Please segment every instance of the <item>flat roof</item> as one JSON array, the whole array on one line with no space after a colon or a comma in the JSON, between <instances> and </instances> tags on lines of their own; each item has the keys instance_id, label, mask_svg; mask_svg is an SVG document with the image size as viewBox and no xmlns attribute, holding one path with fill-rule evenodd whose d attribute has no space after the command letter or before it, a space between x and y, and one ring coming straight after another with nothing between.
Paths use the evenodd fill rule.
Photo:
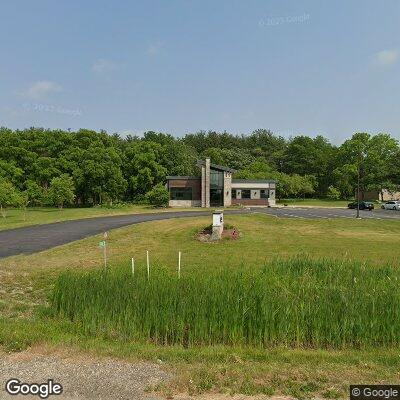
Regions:
<instances>
[{"instance_id":1,"label":"flat roof","mask_svg":"<svg viewBox=\"0 0 400 400\"><path fill-rule=\"evenodd\" d=\"M166 179L169 180L197 180L201 179L201 177L191 176L167 176Z\"/></svg>"},{"instance_id":2,"label":"flat roof","mask_svg":"<svg viewBox=\"0 0 400 400\"><path fill-rule=\"evenodd\" d=\"M277 183L277 181L275 180L266 180L248 179L232 179L232 183Z\"/></svg>"},{"instance_id":3,"label":"flat roof","mask_svg":"<svg viewBox=\"0 0 400 400\"><path fill-rule=\"evenodd\" d=\"M210 164L210 168L213 169L229 172L233 173L237 171L236 170L231 168L215 164L211 163ZM203 160L198 160L197 162L197 166L200 166L205 165L205 161Z\"/></svg>"}]
</instances>

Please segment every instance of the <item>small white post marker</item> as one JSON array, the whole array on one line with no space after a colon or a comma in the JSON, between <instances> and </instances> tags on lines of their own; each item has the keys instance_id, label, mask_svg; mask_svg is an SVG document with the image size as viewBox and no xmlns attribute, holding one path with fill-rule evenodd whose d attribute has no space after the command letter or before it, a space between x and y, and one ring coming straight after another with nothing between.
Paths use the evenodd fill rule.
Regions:
<instances>
[{"instance_id":1,"label":"small white post marker","mask_svg":"<svg viewBox=\"0 0 400 400\"><path fill-rule=\"evenodd\" d=\"M179 251L178 260L178 277L180 280L181 272L181 251Z\"/></svg>"},{"instance_id":2,"label":"small white post marker","mask_svg":"<svg viewBox=\"0 0 400 400\"><path fill-rule=\"evenodd\" d=\"M134 277L135 268L134 263L134 259L132 256L131 260L132 274Z\"/></svg>"},{"instance_id":3,"label":"small white post marker","mask_svg":"<svg viewBox=\"0 0 400 400\"><path fill-rule=\"evenodd\" d=\"M148 279L149 281L150 272L149 257L149 252L147 249L147 269Z\"/></svg>"}]
</instances>

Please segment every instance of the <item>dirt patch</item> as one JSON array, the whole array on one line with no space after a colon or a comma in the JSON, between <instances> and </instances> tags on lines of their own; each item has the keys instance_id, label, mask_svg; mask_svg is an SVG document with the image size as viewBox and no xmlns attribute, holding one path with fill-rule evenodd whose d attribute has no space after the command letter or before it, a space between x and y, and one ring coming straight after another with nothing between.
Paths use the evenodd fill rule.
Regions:
<instances>
[{"instance_id":1,"label":"dirt patch","mask_svg":"<svg viewBox=\"0 0 400 400\"><path fill-rule=\"evenodd\" d=\"M271 397L263 395L258 396L236 395L231 395L211 393L210 394L206 394L195 396L195 397L187 395L181 394L183 395L178 395L173 397L174 400L231 400L294 400L294 397L280 396L273 396Z\"/></svg>"},{"instance_id":2,"label":"dirt patch","mask_svg":"<svg viewBox=\"0 0 400 400\"><path fill-rule=\"evenodd\" d=\"M196 238L198 241L210 243L216 243L217 241L212 240L212 226L208 226L196 233ZM221 235L221 240L235 240L239 239L241 235L239 231L236 227L231 226L227 226L223 231Z\"/></svg>"},{"instance_id":3,"label":"dirt patch","mask_svg":"<svg viewBox=\"0 0 400 400\"><path fill-rule=\"evenodd\" d=\"M73 400L96 399L100 400L119 399L130 400L161 399L154 394L146 393L146 388L150 385L155 385L168 380L169 376L159 365L145 362L138 362L132 363L114 359L97 359L89 356L60 354L40 354L29 351L8 355L0 352L0 376L1 384L0 399L9 399L10 397L5 391L5 382L11 378L17 378L23 382L34 383L41 383L51 379L63 386L63 394L56 398ZM16 399L38 398L29 396L12 396Z\"/></svg>"}]
</instances>

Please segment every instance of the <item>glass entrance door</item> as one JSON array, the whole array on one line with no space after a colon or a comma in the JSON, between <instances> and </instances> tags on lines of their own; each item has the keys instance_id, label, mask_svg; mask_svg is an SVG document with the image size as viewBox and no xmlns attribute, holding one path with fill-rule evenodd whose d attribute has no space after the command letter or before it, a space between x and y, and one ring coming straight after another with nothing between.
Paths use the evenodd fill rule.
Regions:
<instances>
[{"instance_id":1,"label":"glass entrance door","mask_svg":"<svg viewBox=\"0 0 400 400\"><path fill-rule=\"evenodd\" d=\"M219 206L223 206L223 190L219 189L210 189L210 206L215 207Z\"/></svg>"}]
</instances>

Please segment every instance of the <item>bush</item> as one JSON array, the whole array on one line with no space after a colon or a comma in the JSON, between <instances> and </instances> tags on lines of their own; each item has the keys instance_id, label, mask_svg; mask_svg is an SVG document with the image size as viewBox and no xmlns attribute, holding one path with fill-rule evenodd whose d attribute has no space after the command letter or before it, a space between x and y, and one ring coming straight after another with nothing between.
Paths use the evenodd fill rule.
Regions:
<instances>
[{"instance_id":1,"label":"bush","mask_svg":"<svg viewBox=\"0 0 400 400\"><path fill-rule=\"evenodd\" d=\"M153 205L158 207L167 206L169 201L169 193L165 186L161 184L159 184L155 186L154 185L153 189L146 193L145 197L148 202L149 203Z\"/></svg>"},{"instance_id":2,"label":"bush","mask_svg":"<svg viewBox=\"0 0 400 400\"><path fill-rule=\"evenodd\" d=\"M329 186L327 192L327 197L330 199L335 200L339 200L341 196L341 194L339 190L333 186Z\"/></svg>"}]
</instances>

